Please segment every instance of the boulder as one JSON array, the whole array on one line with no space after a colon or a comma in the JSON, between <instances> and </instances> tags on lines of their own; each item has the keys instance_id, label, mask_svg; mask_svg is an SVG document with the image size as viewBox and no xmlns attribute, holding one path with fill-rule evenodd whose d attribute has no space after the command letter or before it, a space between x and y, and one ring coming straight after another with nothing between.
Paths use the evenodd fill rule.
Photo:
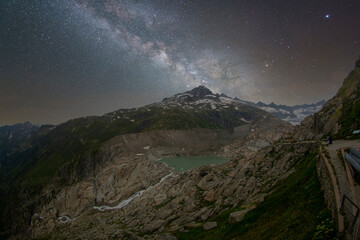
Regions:
<instances>
[{"instance_id":1,"label":"boulder","mask_svg":"<svg viewBox=\"0 0 360 240\"><path fill-rule=\"evenodd\" d=\"M239 222L241 222L244 218L246 214L250 211L255 208L255 205L250 206L249 208L242 210L234 212L232 212L229 216L229 223L232 224Z\"/></svg>"},{"instance_id":2,"label":"boulder","mask_svg":"<svg viewBox=\"0 0 360 240\"><path fill-rule=\"evenodd\" d=\"M205 192L204 195L204 200L209 201L207 202L212 202L216 200L217 200L215 193L215 191L213 190L209 190Z\"/></svg>"},{"instance_id":3,"label":"boulder","mask_svg":"<svg viewBox=\"0 0 360 240\"><path fill-rule=\"evenodd\" d=\"M217 222L207 222L205 223L204 223L203 228L205 231L206 229L206 231L217 227Z\"/></svg>"}]
</instances>

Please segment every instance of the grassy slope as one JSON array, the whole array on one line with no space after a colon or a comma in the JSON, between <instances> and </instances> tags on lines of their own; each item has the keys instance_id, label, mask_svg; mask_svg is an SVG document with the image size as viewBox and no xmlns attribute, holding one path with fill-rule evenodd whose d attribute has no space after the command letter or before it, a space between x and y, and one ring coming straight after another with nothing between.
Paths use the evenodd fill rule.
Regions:
<instances>
[{"instance_id":1,"label":"grassy slope","mask_svg":"<svg viewBox=\"0 0 360 240\"><path fill-rule=\"evenodd\" d=\"M315 162L315 153L308 155L306 159L298 166L296 171L284 180L280 182L271 194L266 197L264 202L258 205L257 208L251 211L247 214L242 222L236 224L230 225L228 221L230 212L240 210L240 208L230 210L212 218L208 221L216 221L218 224L218 228L207 231L203 231L202 227L187 229L191 231L184 233L177 233L178 240L185 239L250 239L254 240L259 239L313 239L316 233L315 239L333 239L334 231L334 227L331 218L331 213L326 208L323 197L323 193L320 189L320 184L317 177Z\"/></svg>"}]
</instances>

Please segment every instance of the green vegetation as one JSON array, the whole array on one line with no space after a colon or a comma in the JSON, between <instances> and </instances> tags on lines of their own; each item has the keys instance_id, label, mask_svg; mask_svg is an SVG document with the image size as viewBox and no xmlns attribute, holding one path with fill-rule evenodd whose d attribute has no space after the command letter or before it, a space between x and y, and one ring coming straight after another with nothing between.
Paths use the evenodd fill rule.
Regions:
<instances>
[{"instance_id":1,"label":"green vegetation","mask_svg":"<svg viewBox=\"0 0 360 240\"><path fill-rule=\"evenodd\" d=\"M334 227L334 223L333 220L329 214L328 213L328 212L323 213L328 215L319 216L320 219L325 219L316 227L316 231L312 239L315 240L333 240L337 239L336 234L335 236L336 230Z\"/></svg>"},{"instance_id":2,"label":"green vegetation","mask_svg":"<svg viewBox=\"0 0 360 240\"><path fill-rule=\"evenodd\" d=\"M257 206L257 208L247 213L243 221L235 224L229 224L229 216L231 212L240 210L242 208L234 208L211 218L209 221L215 221L219 224L217 228L205 232L201 227L188 229L188 233L176 233L178 239L253 239L251 240L262 239L334 239L335 234L334 225L331 219L331 213L326 208L323 197L323 193L320 189L320 184L317 177L315 162L316 160L316 152L308 155L299 163L295 172L285 179L278 183L273 192L265 198L265 201Z\"/></svg>"}]
</instances>

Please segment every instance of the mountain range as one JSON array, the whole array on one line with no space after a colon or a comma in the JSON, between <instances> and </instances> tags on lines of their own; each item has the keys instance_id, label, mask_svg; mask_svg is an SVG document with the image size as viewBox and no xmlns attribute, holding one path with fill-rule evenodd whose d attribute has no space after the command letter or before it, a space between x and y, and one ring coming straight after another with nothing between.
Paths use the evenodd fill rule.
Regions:
<instances>
[{"instance_id":1,"label":"mountain range","mask_svg":"<svg viewBox=\"0 0 360 240\"><path fill-rule=\"evenodd\" d=\"M326 102L325 100L324 100L319 101L319 102L311 104L306 104L290 106L284 105L278 105L274 103L266 104L262 102L252 103L254 102L243 101L246 103L252 106L254 106L264 110L285 121L287 121L295 125L296 125L300 124L302 120L304 120L307 116L315 114L315 113L320 111Z\"/></svg>"}]
</instances>

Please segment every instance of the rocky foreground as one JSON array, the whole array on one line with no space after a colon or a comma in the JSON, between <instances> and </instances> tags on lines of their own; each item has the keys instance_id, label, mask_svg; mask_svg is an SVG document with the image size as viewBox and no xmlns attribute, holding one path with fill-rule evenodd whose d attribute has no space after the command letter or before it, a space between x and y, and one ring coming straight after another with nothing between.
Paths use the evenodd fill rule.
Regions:
<instances>
[{"instance_id":1,"label":"rocky foreground","mask_svg":"<svg viewBox=\"0 0 360 240\"><path fill-rule=\"evenodd\" d=\"M225 164L206 166L180 173L172 173L171 169L162 163L146 159L146 153L139 155L135 159L122 155L120 149L117 155L113 145L111 160L94 177L63 189L50 203L39 208L33 216L29 232L33 238L47 237L51 239L71 239L75 237L79 239L107 239L112 238L125 239L129 237L136 239L157 239L161 237L168 238L174 232L183 231L185 227L204 225L205 229L216 223L206 223L209 218L235 206L244 206L243 212L233 212L231 222L239 221L246 211L255 207L257 203L261 202L275 184L292 173L297 162L301 160L306 152L313 147L313 143L302 143L294 144L283 143L272 146L266 147L259 152L250 154L246 157L234 159Z\"/></svg>"}]
</instances>

